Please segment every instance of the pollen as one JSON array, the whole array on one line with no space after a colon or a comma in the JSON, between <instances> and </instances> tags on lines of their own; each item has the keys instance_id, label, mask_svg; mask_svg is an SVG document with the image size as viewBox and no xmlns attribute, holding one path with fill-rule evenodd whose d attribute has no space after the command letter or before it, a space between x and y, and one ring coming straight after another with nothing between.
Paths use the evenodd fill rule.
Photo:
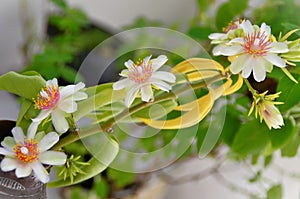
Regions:
<instances>
[{"instance_id":1,"label":"pollen","mask_svg":"<svg viewBox=\"0 0 300 199\"><path fill-rule=\"evenodd\" d=\"M128 78L133 81L139 84L146 82L151 76L152 76L153 72L152 62L150 61L147 63L144 62L139 60L136 64L132 65L132 66L129 70Z\"/></svg>"},{"instance_id":2,"label":"pollen","mask_svg":"<svg viewBox=\"0 0 300 199\"><path fill-rule=\"evenodd\" d=\"M31 163L33 162L39 158L39 154L38 143L36 140L31 139L29 140L25 140L24 143L18 143L13 149L18 160L19 160L24 163Z\"/></svg>"},{"instance_id":3,"label":"pollen","mask_svg":"<svg viewBox=\"0 0 300 199\"><path fill-rule=\"evenodd\" d=\"M254 34L249 34L243 37L244 41L244 42L242 45L242 46L244 50L244 54L249 54L257 57L258 56L266 56L269 51L271 47L270 46L271 43L270 38L266 37L268 36L266 35L260 31L256 32L252 33Z\"/></svg>"},{"instance_id":4,"label":"pollen","mask_svg":"<svg viewBox=\"0 0 300 199\"><path fill-rule=\"evenodd\" d=\"M60 98L60 94L59 89L57 84L50 84L52 85L48 85L43 89L41 90L36 99L33 99L35 106L36 109L42 110L49 109L55 107Z\"/></svg>"}]
</instances>

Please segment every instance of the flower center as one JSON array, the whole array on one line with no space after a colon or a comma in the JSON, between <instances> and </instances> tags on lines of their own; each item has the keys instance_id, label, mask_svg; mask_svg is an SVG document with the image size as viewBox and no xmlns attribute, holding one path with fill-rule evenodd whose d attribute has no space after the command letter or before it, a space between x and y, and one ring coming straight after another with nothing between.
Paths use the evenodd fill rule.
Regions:
<instances>
[{"instance_id":1,"label":"flower center","mask_svg":"<svg viewBox=\"0 0 300 199\"><path fill-rule=\"evenodd\" d=\"M43 89L38 95L36 99L33 99L35 104L35 107L38 109L43 110L52 108L56 105L60 98L60 94L59 90L58 85L56 85L52 84Z\"/></svg>"},{"instance_id":2,"label":"flower center","mask_svg":"<svg viewBox=\"0 0 300 199\"><path fill-rule=\"evenodd\" d=\"M252 33L254 34L249 34L243 38L245 43L241 44L244 50L244 54L248 54L256 56L265 56L269 51L271 47L270 46L271 42L267 35L259 31L257 32Z\"/></svg>"},{"instance_id":3,"label":"flower center","mask_svg":"<svg viewBox=\"0 0 300 199\"><path fill-rule=\"evenodd\" d=\"M238 28L238 24L241 24L242 22L241 18L240 20L239 18L238 21L234 22L233 21L229 22L228 26L223 28L224 29L222 29L224 33L228 33L230 30L234 30Z\"/></svg>"},{"instance_id":4,"label":"flower center","mask_svg":"<svg viewBox=\"0 0 300 199\"><path fill-rule=\"evenodd\" d=\"M14 150L15 153L17 158L18 159L24 163L31 163L38 159L39 155L38 142L35 140L29 139L31 140L25 140L24 143L20 143L15 146L13 150Z\"/></svg>"},{"instance_id":5,"label":"flower center","mask_svg":"<svg viewBox=\"0 0 300 199\"><path fill-rule=\"evenodd\" d=\"M153 69L151 61L150 61L147 63L139 61L135 64L131 67L130 66L129 71L128 78L133 81L139 84L146 82L152 75L153 71Z\"/></svg>"}]
</instances>

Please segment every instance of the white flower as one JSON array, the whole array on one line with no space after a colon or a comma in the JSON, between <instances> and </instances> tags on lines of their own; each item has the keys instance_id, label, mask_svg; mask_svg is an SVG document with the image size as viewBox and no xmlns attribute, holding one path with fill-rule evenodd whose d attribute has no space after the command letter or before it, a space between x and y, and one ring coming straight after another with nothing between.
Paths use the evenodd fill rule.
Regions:
<instances>
[{"instance_id":1,"label":"white flower","mask_svg":"<svg viewBox=\"0 0 300 199\"><path fill-rule=\"evenodd\" d=\"M273 101L280 96L280 92L274 94L268 95L266 95L268 91L265 92L261 94L257 94L253 96L254 100L251 107L248 115L250 115L254 109L255 107L255 117L257 118L258 114L260 117L260 121L261 123L263 119L264 120L270 130L272 128L277 129L282 128L280 127L284 125L284 121L282 116L279 110L274 106L277 104L282 104L282 102L279 102Z\"/></svg>"},{"instance_id":2,"label":"white flower","mask_svg":"<svg viewBox=\"0 0 300 199\"><path fill-rule=\"evenodd\" d=\"M237 58L231 63L230 69L233 74L236 74L242 71L242 75L244 78L248 78L252 71L255 80L259 82L264 80L266 76L266 72L271 72L274 65L281 68L286 66L286 61L276 54L280 53L284 53L288 52L288 47L286 43L280 42L273 42L271 39L271 28L264 23L259 27L255 25L253 26L250 21L247 20L242 22L241 26L243 29L244 33L243 37L238 37L233 39L229 42L225 44L221 45L214 51L214 55L237 56Z\"/></svg>"},{"instance_id":3,"label":"white flower","mask_svg":"<svg viewBox=\"0 0 300 199\"><path fill-rule=\"evenodd\" d=\"M61 165L65 164L67 156L63 152L53 151L48 151L54 144L58 142L59 138L56 132L51 132L45 135L39 142L33 137L25 137L23 132L20 127L16 127L12 129L13 137L6 137L0 144L4 147L0 147L0 154L5 155L4 159L1 162L0 166L2 171L6 172L10 171L15 170L15 175L19 178L27 177L33 172L36 178L38 178L41 182L46 183L49 181L49 175L43 164L48 165Z\"/></svg>"},{"instance_id":4,"label":"white flower","mask_svg":"<svg viewBox=\"0 0 300 199\"><path fill-rule=\"evenodd\" d=\"M241 26L242 20L238 20L234 22L230 22L226 28L223 28L223 33L213 33L208 36L212 41L211 43L214 44L222 43L227 42L232 39L236 37L240 36L241 32L242 32L242 28Z\"/></svg>"},{"instance_id":5,"label":"white flower","mask_svg":"<svg viewBox=\"0 0 300 199\"><path fill-rule=\"evenodd\" d=\"M149 56L140 61L136 63L130 60L124 63L127 68L122 71L120 75L126 78L118 81L113 84L113 90L119 90L125 88L128 90L127 94L125 98L125 104L128 108L131 105L138 94L140 92L141 97L142 101L148 102L153 99L153 94L152 85L164 91L169 91L172 87L167 83L175 83L176 77L172 73L164 71L156 71L166 63L168 59L165 55L160 55L158 58L150 60L151 56Z\"/></svg>"},{"instance_id":6,"label":"white flower","mask_svg":"<svg viewBox=\"0 0 300 199\"><path fill-rule=\"evenodd\" d=\"M77 106L76 101L82 100L87 98L87 94L80 91L82 89L86 86L81 82L75 85L70 85L63 87L59 88L56 77L52 80L48 80L46 83L46 88L42 89L36 99L34 99L35 107L40 110L41 110L38 116L31 121L33 121L28 130L29 135L32 136L36 133L38 126L44 119L51 115L52 122L54 127L57 132L62 133L66 132L68 130L69 126L65 116L66 112L68 114L73 113L77 110Z\"/></svg>"}]
</instances>

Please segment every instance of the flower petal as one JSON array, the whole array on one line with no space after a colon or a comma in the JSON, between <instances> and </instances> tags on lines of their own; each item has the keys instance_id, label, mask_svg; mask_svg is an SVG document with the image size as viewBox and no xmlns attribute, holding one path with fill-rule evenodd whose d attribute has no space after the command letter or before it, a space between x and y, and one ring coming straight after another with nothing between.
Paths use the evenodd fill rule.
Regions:
<instances>
[{"instance_id":1,"label":"flower petal","mask_svg":"<svg viewBox=\"0 0 300 199\"><path fill-rule=\"evenodd\" d=\"M266 60L264 60L265 69L267 72L271 72L273 69L273 64L269 62Z\"/></svg>"},{"instance_id":2,"label":"flower petal","mask_svg":"<svg viewBox=\"0 0 300 199\"><path fill-rule=\"evenodd\" d=\"M142 87L141 90L141 95L142 101L149 102L152 98L153 100L153 92L151 86L152 85L146 85Z\"/></svg>"},{"instance_id":3,"label":"flower petal","mask_svg":"<svg viewBox=\"0 0 300 199\"><path fill-rule=\"evenodd\" d=\"M287 44L282 42L273 42L270 44L270 48L271 47L269 52L274 53L285 53L289 51Z\"/></svg>"},{"instance_id":4,"label":"flower petal","mask_svg":"<svg viewBox=\"0 0 300 199\"><path fill-rule=\"evenodd\" d=\"M78 101L83 100L88 98L88 95L84 92L80 92L80 91L76 93L72 96L72 98L74 101Z\"/></svg>"},{"instance_id":5,"label":"flower petal","mask_svg":"<svg viewBox=\"0 0 300 199\"><path fill-rule=\"evenodd\" d=\"M16 143L24 143L24 135L23 130L19 127L14 127L12 130L12 132L14 139Z\"/></svg>"},{"instance_id":6,"label":"flower petal","mask_svg":"<svg viewBox=\"0 0 300 199\"><path fill-rule=\"evenodd\" d=\"M39 151L42 152L43 152L49 149L55 144L59 141L59 137L56 132L51 132L47 134L46 134L38 144Z\"/></svg>"},{"instance_id":7,"label":"flower petal","mask_svg":"<svg viewBox=\"0 0 300 199\"><path fill-rule=\"evenodd\" d=\"M140 87L132 87L127 93L126 97L125 98L125 104L127 107L131 107L130 106L133 102L137 95Z\"/></svg>"},{"instance_id":8,"label":"flower petal","mask_svg":"<svg viewBox=\"0 0 300 199\"><path fill-rule=\"evenodd\" d=\"M15 141L13 137L8 136L4 138L4 139L1 143L2 146L7 150L12 152L15 145L16 145Z\"/></svg>"},{"instance_id":9,"label":"flower petal","mask_svg":"<svg viewBox=\"0 0 300 199\"><path fill-rule=\"evenodd\" d=\"M168 84L160 80L154 79L155 78L151 79L151 84L152 84L162 90L168 92L170 90L171 90L172 87Z\"/></svg>"},{"instance_id":10,"label":"flower petal","mask_svg":"<svg viewBox=\"0 0 300 199\"><path fill-rule=\"evenodd\" d=\"M213 33L209 35L208 38L212 40L222 40L227 38L227 34L223 33Z\"/></svg>"},{"instance_id":11,"label":"flower petal","mask_svg":"<svg viewBox=\"0 0 300 199\"><path fill-rule=\"evenodd\" d=\"M220 54L226 56L230 56L237 55L241 53L243 49L241 45L237 44L237 45L228 46L223 48L223 49L220 50Z\"/></svg>"},{"instance_id":12,"label":"flower petal","mask_svg":"<svg viewBox=\"0 0 300 199\"><path fill-rule=\"evenodd\" d=\"M41 110L39 114L36 118L32 119L32 121L36 123L39 122L40 122L49 116L52 111L52 109L48 109L44 110Z\"/></svg>"},{"instance_id":13,"label":"flower petal","mask_svg":"<svg viewBox=\"0 0 300 199\"><path fill-rule=\"evenodd\" d=\"M29 139L30 139L34 138L37 131L38 127L40 123L41 122L32 122L28 128L27 137Z\"/></svg>"},{"instance_id":14,"label":"flower petal","mask_svg":"<svg viewBox=\"0 0 300 199\"><path fill-rule=\"evenodd\" d=\"M60 102L58 105L59 109L67 113L75 113L73 112L77 111L77 106L76 102L72 99L70 98L69 98L65 99L66 100Z\"/></svg>"},{"instance_id":15,"label":"flower petal","mask_svg":"<svg viewBox=\"0 0 300 199\"><path fill-rule=\"evenodd\" d=\"M237 74L246 67L244 63L246 62L248 63L249 61L247 60L251 59L251 56L246 55L242 55L238 57L232 62L232 64L230 66L230 70L233 74Z\"/></svg>"},{"instance_id":16,"label":"flower petal","mask_svg":"<svg viewBox=\"0 0 300 199\"><path fill-rule=\"evenodd\" d=\"M54 110L51 116L53 125L55 129L58 133L63 133L67 131L69 127L68 123L64 116L62 112L58 110L55 111Z\"/></svg>"},{"instance_id":17,"label":"flower petal","mask_svg":"<svg viewBox=\"0 0 300 199\"><path fill-rule=\"evenodd\" d=\"M49 165L61 165L65 164L67 156L67 155L62 152L54 151L47 151L40 154L40 159L41 163Z\"/></svg>"},{"instance_id":18,"label":"flower petal","mask_svg":"<svg viewBox=\"0 0 300 199\"><path fill-rule=\"evenodd\" d=\"M151 60L152 64L153 70L156 71L168 61L168 60L167 56L163 55L160 55L160 56L156 58Z\"/></svg>"},{"instance_id":19,"label":"flower petal","mask_svg":"<svg viewBox=\"0 0 300 199\"><path fill-rule=\"evenodd\" d=\"M269 26L264 23L262 23L260 30L263 34L267 36L268 39L271 34L271 30L270 26Z\"/></svg>"},{"instance_id":20,"label":"flower petal","mask_svg":"<svg viewBox=\"0 0 300 199\"><path fill-rule=\"evenodd\" d=\"M28 165L20 164L16 169L15 173L18 179L19 178L26 177L30 175L32 171L32 168Z\"/></svg>"},{"instance_id":21,"label":"flower petal","mask_svg":"<svg viewBox=\"0 0 300 199\"><path fill-rule=\"evenodd\" d=\"M13 151L8 150L4 148L0 147L0 154L3 155L7 156L14 157L15 153L14 155Z\"/></svg>"},{"instance_id":22,"label":"flower petal","mask_svg":"<svg viewBox=\"0 0 300 199\"><path fill-rule=\"evenodd\" d=\"M169 72L163 71L157 71L153 73L152 78L154 78L158 79L172 83L173 83L177 80L176 79L175 75Z\"/></svg>"},{"instance_id":23,"label":"flower petal","mask_svg":"<svg viewBox=\"0 0 300 199\"><path fill-rule=\"evenodd\" d=\"M0 166L2 171L7 172L7 171L11 171L17 168L20 163L16 160L11 158L6 158L8 157L4 158L1 162Z\"/></svg>"},{"instance_id":24,"label":"flower petal","mask_svg":"<svg viewBox=\"0 0 300 199\"><path fill-rule=\"evenodd\" d=\"M32 168L36 178L38 178L41 182L46 183L49 181L49 176L47 171L40 162L37 161L31 164L31 168Z\"/></svg>"},{"instance_id":25,"label":"flower petal","mask_svg":"<svg viewBox=\"0 0 300 199\"><path fill-rule=\"evenodd\" d=\"M128 86L128 84L130 80L126 78L127 79L122 79L118 81L113 84L113 90L120 90Z\"/></svg>"},{"instance_id":26,"label":"flower petal","mask_svg":"<svg viewBox=\"0 0 300 199\"><path fill-rule=\"evenodd\" d=\"M266 77L266 73L264 63L264 61L262 61L257 58L258 59L254 59L255 61L253 63L253 73L254 79L258 82L259 82L263 81Z\"/></svg>"},{"instance_id":27,"label":"flower petal","mask_svg":"<svg viewBox=\"0 0 300 199\"><path fill-rule=\"evenodd\" d=\"M254 29L250 21L248 20L244 20L241 25L242 29L243 27L244 33L245 35L254 33Z\"/></svg>"},{"instance_id":28,"label":"flower petal","mask_svg":"<svg viewBox=\"0 0 300 199\"><path fill-rule=\"evenodd\" d=\"M128 61L123 64L128 68L128 69L132 67L133 65L134 67L134 62L132 60L128 60Z\"/></svg>"},{"instance_id":29,"label":"flower petal","mask_svg":"<svg viewBox=\"0 0 300 199\"><path fill-rule=\"evenodd\" d=\"M270 53L268 55L264 56L265 59L271 63L276 66L281 67L281 68L286 66L286 62L280 57L277 55Z\"/></svg>"},{"instance_id":30,"label":"flower petal","mask_svg":"<svg viewBox=\"0 0 300 199\"><path fill-rule=\"evenodd\" d=\"M85 84L81 82L75 85L69 85L64 87L60 89L60 99L63 99L71 95L72 95L85 87Z\"/></svg>"}]
</instances>

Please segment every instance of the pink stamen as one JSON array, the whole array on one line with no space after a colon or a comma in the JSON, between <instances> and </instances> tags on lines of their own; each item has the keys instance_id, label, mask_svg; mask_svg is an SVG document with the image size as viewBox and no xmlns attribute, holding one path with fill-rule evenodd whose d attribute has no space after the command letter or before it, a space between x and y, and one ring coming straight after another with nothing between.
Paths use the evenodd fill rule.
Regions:
<instances>
[{"instance_id":1,"label":"pink stamen","mask_svg":"<svg viewBox=\"0 0 300 199\"><path fill-rule=\"evenodd\" d=\"M244 49L244 54L248 54L256 56L265 56L269 51L271 47L270 46L271 42L267 35L258 31L257 33L256 30L253 34L249 34L243 38L245 43L241 44Z\"/></svg>"},{"instance_id":2,"label":"pink stamen","mask_svg":"<svg viewBox=\"0 0 300 199\"><path fill-rule=\"evenodd\" d=\"M129 68L129 73L128 78L133 81L139 84L146 82L152 75L153 71L153 69L151 61L150 61L147 63L146 63L143 61L142 63L138 62L138 63L133 65L133 66Z\"/></svg>"}]
</instances>

